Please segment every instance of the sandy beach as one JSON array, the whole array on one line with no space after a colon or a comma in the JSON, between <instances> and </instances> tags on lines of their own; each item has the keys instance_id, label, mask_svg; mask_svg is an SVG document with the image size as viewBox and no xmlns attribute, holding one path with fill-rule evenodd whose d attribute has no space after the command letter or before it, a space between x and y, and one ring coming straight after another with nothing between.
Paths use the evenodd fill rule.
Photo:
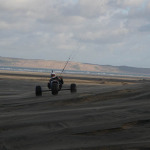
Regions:
<instances>
[{"instance_id":1,"label":"sandy beach","mask_svg":"<svg viewBox=\"0 0 150 150\"><path fill-rule=\"evenodd\" d=\"M36 97L35 94L35 86L40 85L44 91L47 89L47 83L49 78L48 74L36 73L27 73L9 72L1 71L0 74L0 150L149 150L150 148L150 80L132 77L133 78L125 77L115 77L72 75L66 75L64 78L64 84L63 89L68 89L71 83L77 83L77 93L71 95L70 91L60 91L58 95L54 96L49 92L45 92L42 96Z\"/></svg>"}]
</instances>

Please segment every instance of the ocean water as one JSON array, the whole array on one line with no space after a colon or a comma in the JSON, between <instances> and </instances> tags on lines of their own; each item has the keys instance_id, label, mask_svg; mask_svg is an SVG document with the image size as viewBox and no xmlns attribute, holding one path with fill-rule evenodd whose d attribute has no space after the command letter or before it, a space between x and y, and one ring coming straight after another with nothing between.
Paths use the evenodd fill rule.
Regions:
<instances>
[{"instance_id":1,"label":"ocean water","mask_svg":"<svg viewBox=\"0 0 150 150\"><path fill-rule=\"evenodd\" d=\"M121 73L105 72L100 72L86 71L82 71L68 70L64 70L63 74L64 73L73 74L80 74L95 75L99 75L114 76L131 76L135 77L133 76L140 77L150 77L149 73L148 75L146 74L139 74L135 73L137 74L130 73L132 74L128 73L130 74L125 73ZM0 66L0 70L16 71L20 71L31 72L36 72L51 73L52 71L52 70L56 73L60 73L63 71L58 69L54 69L38 68L32 68L16 67L4 66Z\"/></svg>"}]
</instances>

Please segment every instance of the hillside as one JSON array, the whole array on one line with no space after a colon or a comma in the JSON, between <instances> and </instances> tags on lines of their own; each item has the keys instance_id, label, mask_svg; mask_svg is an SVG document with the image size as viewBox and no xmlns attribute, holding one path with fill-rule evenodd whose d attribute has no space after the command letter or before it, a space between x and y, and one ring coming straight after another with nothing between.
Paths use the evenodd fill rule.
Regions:
<instances>
[{"instance_id":1,"label":"hillside","mask_svg":"<svg viewBox=\"0 0 150 150\"><path fill-rule=\"evenodd\" d=\"M139 68L123 66L115 66L103 65L91 64L85 63L73 62L69 62L66 68L66 70L83 71L88 71L112 73L135 74L143 74L150 75L150 68ZM3 67L16 67L33 68L37 68L54 69L62 69L64 66L66 62L64 61L45 60L33 59L24 59L16 58L0 57L0 66Z\"/></svg>"}]
</instances>

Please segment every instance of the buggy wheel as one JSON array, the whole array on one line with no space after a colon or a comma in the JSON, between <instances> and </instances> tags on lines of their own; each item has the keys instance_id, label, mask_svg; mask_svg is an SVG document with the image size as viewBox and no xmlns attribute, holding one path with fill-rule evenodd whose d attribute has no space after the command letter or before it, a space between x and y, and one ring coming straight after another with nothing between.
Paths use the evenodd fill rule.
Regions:
<instances>
[{"instance_id":1,"label":"buggy wheel","mask_svg":"<svg viewBox=\"0 0 150 150\"><path fill-rule=\"evenodd\" d=\"M71 93L76 93L77 91L76 84L72 84L71 83L70 88Z\"/></svg>"},{"instance_id":2,"label":"buggy wheel","mask_svg":"<svg viewBox=\"0 0 150 150\"><path fill-rule=\"evenodd\" d=\"M61 82L59 85L59 92L61 90L62 86Z\"/></svg>"},{"instance_id":3,"label":"buggy wheel","mask_svg":"<svg viewBox=\"0 0 150 150\"><path fill-rule=\"evenodd\" d=\"M35 91L36 96L42 96L42 90L41 86L36 86Z\"/></svg>"},{"instance_id":4,"label":"buggy wheel","mask_svg":"<svg viewBox=\"0 0 150 150\"><path fill-rule=\"evenodd\" d=\"M52 93L53 95L57 95L58 94L59 86L58 88L58 83L53 83L52 88Z\"/></svg>"},{"instance_id":5,"label":"buggy wheel","mask_svg":"<svg viewBox=\"0 0 150 150\"><path fill-rule=\"evenodd\" d=\"M50 90L50 85L49 81L47 85L48 87Z\"/></svg>"}]
</instances>

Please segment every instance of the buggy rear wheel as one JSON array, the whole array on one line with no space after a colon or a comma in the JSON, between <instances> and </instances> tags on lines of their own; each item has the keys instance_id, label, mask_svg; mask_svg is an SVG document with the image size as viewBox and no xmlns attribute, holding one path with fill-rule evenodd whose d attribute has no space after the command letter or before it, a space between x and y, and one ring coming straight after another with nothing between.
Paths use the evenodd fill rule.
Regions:
<instances>
[{"instance_id":1,"label":"buggy rear wheel","mask_svg":"<svg viewBox=\"0 0 150 150\"><path fill-rule=\"evenodd\" d=\"M71 93L76 93L77 91L76 84L72 84L71 83L70 88Z\"/></svg>"},{"instance_id":2,"label":"buggy rear wheel","mask_svg":"<svg viewBox=\"0 0 150 150\"><path fill-rule=\"evenodd\" d=\"M42 96L42 90L41 86L36 86L35 91L36 96Z\"/></svg>"}]
</instances>

